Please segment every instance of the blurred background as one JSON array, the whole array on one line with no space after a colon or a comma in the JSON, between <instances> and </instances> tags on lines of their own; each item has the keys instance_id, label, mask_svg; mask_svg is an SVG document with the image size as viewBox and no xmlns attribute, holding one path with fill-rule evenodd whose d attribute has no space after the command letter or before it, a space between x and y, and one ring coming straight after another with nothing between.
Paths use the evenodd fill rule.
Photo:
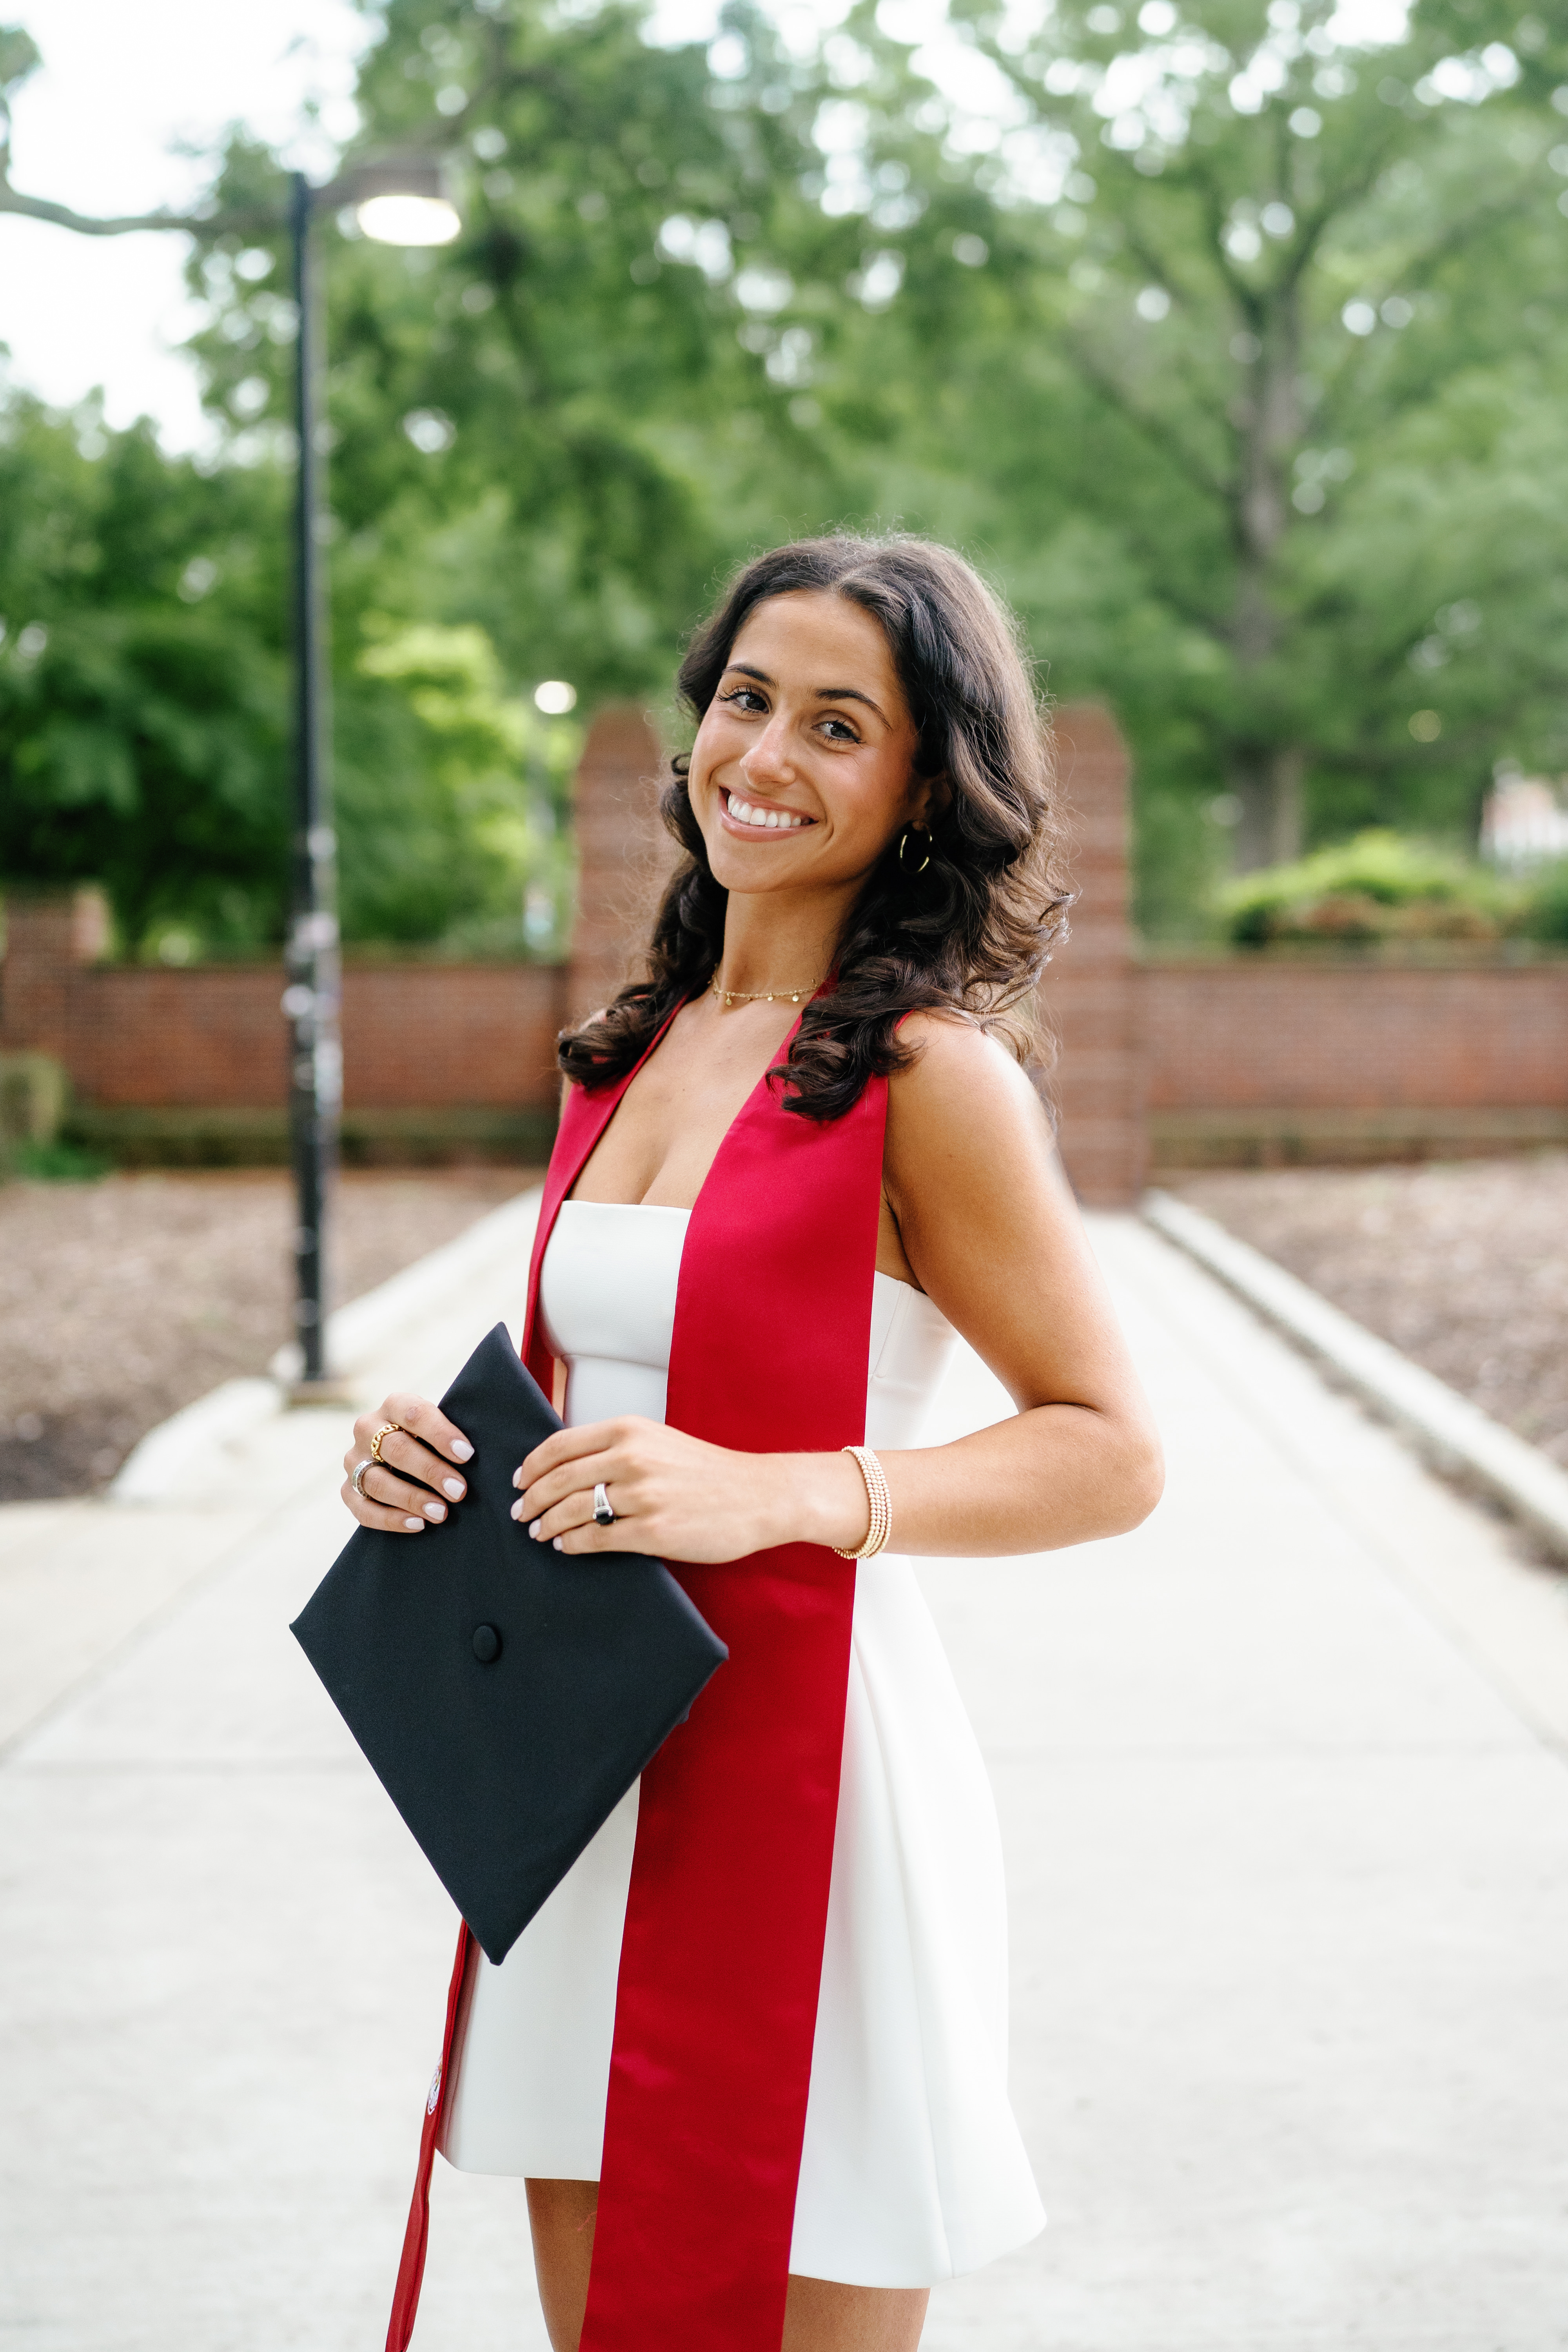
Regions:
<instances>
[{"instance_id":1,"label":"blurred background","mask_svg":"<svg viewBox=\"0 0 1568 2352\"><path fill-rule=\"evenodd\" d=\"M592 0L261 0L239 13L179 0L11 2L0 37L0 877L10 909L0 1042L11 1058L9 1216L36 1220L10 1251L10 1315L30 1353L0 1412L12 1493L106 1475L153 1407L88 1427L37 1352L42 1273L68 1238L41 1180L170 1163L241 1167L282 1157L285 1045L275 985L289 908L291 368L285 178L411 147L441 153L461 230L439 247L376 244L347 205L317 222L327 341L322 446L351 1161L529 1164L549 1141L549 1035L570 1008L590 727L605 725L595 773L637 777L679 732L668 684L683 638L731 567L762 544L839 525L925 530L963 547L1010 599L1056 702L1108 716L1115 850L1097 869L1089 778L1084 918L1062 971L1068 1155L1086 1198L1131 1199L1143 1173L1295 1160L1388 1164L1537 1150L1568 1140L1562 1034L1568 1006L1568 21L1489 0L1200 0L594 5ZM216 1339L245 1267L230 1178L139 1181L152 1266L189 1265L198 1232L230 1249L231 1274L201 1281L161 1403L253 1361L258 1335ZM364 1176L343 1230L360 1284L409 1251L440 1185ZM400 1080L369 1070L411 1000L384 992L414 970L427 1016ZM1110 1033L1069 1003L1074 955L1120 974ZM1469 1391L1540 1383L1488 1345L1442 1367ZM79 1298L89 1360L125 1283L111 1253ZM83 224L166 210L196 229L84 234ZM1453 1251L1439 1239L1418 1286L1428 1319ZM268 1241L285 1250L290 1212L270 1178ZM73 1410L68 1470L37 1449ZM1525 1222L1558 1215L1532 1162Z\"/></svg>"}]
</instances>

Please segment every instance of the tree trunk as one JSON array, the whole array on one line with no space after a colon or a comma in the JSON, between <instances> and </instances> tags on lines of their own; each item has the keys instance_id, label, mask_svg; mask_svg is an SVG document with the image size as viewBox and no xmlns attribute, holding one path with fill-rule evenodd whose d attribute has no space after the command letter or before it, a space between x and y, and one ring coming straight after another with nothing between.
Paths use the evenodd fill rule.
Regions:
<instances>
[{"instance_id":1,"label":"tree trunk","mask_svg":"<svg viewBox=\"0 0 1568 2352\"><path fill-rule=\"evenodd\" d=\"M1277 553L1288 528L1289 468L1302 429L1297 375L1300 335L1297 289L1293 279L1276 290L1258 321L1261 348L1248 388L1231 412L1237 434L1234 513L1238 570L1230 633L1247 717L1258 730L1257 739L1233 751L1228 780L1243 811L1234 836L1236 867L1242 872L1292 859L1300 854L1303 834L1302 790L1306 761L1299 746L1268 741L1268 692L1261 676L1279 652L1279 624L1271 592Z\"/></svg>"},{"instance_id":2,"label":"tree trunk","mask_svg":"<svg viewBox=\"0 0 1568 2352\"><path fill-rule=\"evenodd\" d=\"M1240 873L1277 864L1292 862L1302 854L1304 840L1303 785L1307 756L1300 746L1258 747L1233 755L1227 782L1241 804L1241 815L1234 835L1234 865Z\"/></svg>"}]
</instances>

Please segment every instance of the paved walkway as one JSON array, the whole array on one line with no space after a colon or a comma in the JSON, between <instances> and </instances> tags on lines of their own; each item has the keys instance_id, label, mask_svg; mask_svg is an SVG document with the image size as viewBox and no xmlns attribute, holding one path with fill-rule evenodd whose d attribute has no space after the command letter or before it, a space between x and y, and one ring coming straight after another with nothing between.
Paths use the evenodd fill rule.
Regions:
<instances>
[{"instance_id":1,"label":"paved walkway","mask_svg":"<svg viewBox=\"0 0 1568 2352\"><path fill-rule=\"evenodd\" d=\"M1568 2344L1563 2256L1568 2138L1561 2088L1568 2033L1568 1582L1520 1564L1502 1528L1442 1487L1194 1267L1131 1220L1097 1219L1093 1232L1168 1438L1172 1477L1161 1513L1136 1536L1052 1558L931 1567L925 1580L991 1759L1008 1845L1015 1953L1015 2094L1054 2225L1034 2247L934 2296L926 2352L1553 2352ZM0 1774L1 2344L46 2352L366 2352L380 2346L453 1934L450 1908L322 1699L285 1628L343 1535L332 1489L342 1417L312 1412L275 1421L229 1447L219 1481L159 1506L44 1505L0 1512L0 1710L12 1735ZM432 2263L416 2352L542 2352L520 2185L438 2171ZM501 1262L379 1345L357 1379L368 1400L396 1380L434 1387L497 1316L517 1322L524 1272L516 1218ZM968 1358L945 1400L951 1430L996 1417L1001 1393Z\"/></svg>"}]
</instances>

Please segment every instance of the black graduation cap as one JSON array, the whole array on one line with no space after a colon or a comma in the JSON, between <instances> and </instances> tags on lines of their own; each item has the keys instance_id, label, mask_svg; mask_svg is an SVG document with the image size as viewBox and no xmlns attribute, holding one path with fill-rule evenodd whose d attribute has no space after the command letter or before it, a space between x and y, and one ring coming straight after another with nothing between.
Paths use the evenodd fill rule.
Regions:
<instances>
[{"instance_id":1,"label":"black graduation cap","mask_svg":"<svg viewBox=\"0 0 1568 2352\"><path fill-rule=\"evenodd\" d=\"M489 1958L498 1964L729 1654L661 1561L635 1554L562 1555L510 1517L515 1466L561 1423L499 1324L478 1348L441 1401L443 1410L475 1447L464 1499L418 1538L358 1528L291 1628L382 1783Z\"/></svg>"}]
</instances>

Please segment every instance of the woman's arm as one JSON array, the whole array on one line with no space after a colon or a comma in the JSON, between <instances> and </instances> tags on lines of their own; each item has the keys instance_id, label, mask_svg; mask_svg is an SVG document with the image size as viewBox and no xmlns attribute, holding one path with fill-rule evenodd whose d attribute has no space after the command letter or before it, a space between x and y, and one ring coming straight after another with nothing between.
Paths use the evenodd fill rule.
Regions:
<instances>
[{"instance_id":1,"label":"woman's arm","mask_svg":"<svg viewBox=\"0 0 1568 2352\"><path fill-rule=\"evenodd\" d=\"M917 1062L890 1081L885 1189L916 1279L1009 1391L1017 1417L944 1446L879 1454L892 1497L897 1549L920 1553L1004 1553L1047 1549L1121 1532L1138 1524L1158 1502L1163 1478L1160 1442L1032 1085L1004 1047L964 1024L928 1016L905 1024L904 1035L922 1048Z\"/></svg>"},{"instance_id":2,"label":"woman's arm","mask_svg":"<svg viewBox=\"0 0 1568 2352\"><path fill-rule=\"evenodd\" d=\"M1003 1048L966 1024L925 1015L905 1026L921 1056L890 1082L884 1189L917 1281L1008 1389L1016 1417L943 1446L877 1452L891 1491L893 1549L918 1554L1003 1555L1049 1549L1121 1532L1140 1523L1159 1498L1163 1475L1159 1441L1031 1085ZM557 1433L520 1467L517 1513L570 1553L633 1549L678 1559L724 1560L795 1539L852 1547L867 1536L868 1503L858 1467L845 1455L731 1453L652 1423L629 1418ZM590 1521L592 1486L610 1486L618 1524L602 1530Z\"/></svg>"}]
</instances>

